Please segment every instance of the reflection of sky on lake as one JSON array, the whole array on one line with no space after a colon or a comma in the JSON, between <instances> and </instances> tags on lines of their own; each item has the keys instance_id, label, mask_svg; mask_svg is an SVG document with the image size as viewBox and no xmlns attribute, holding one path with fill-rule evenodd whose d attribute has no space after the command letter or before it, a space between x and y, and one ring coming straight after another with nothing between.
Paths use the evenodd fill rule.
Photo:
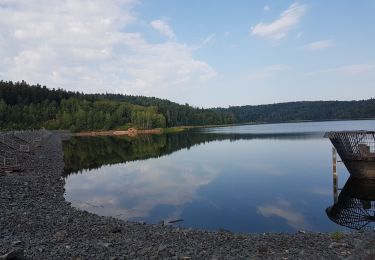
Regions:
<instances>
[{"instance_id":1,"label":"reflection of sky on lake","mask_svg":"<svg viewBox=\"0 0 375 260\"><path fill-rule=\"evenodd\" d=\"M127 219L145 219L154 208L159 205L166 205L178 208L186 203L190 202L195 198L197 189L211 182L217 176L217 170L208 166L202 165L191 166L191 165L182 161L180 164L170 164L165 157L160 159L151 159L141 162L133 162L104 167L77 175L71 175L66 182L66 194L67 199L72 201L73 205L102 215L115 216Z\"/></svg>"},{"instance_id":2,"label":"reflection of sky on lake","mask_svg":"<svg viewBox=\"0 0 375 260\"><path fill-rule=\"evenodd\" d=\"M289 133L314 133L312 132L323 133L328 131L351 130L374 130L374 120L357 120L355 121L336 121L316 122L294 123L265 124L257 125L250 125L228 126L202 129L203 132L218 133L238 133L247 134L252 133L252 134Z\"/></svg>"},{"instance_id":3,"label":"reflection of sky on lake","mask_svg":"<svg viewBox=\"0 0 375 260\"><path fill-rule=\"evenodd\" d=\"M304 215L298 212L298 210L294 209L289 201L283 200L278 199L272 204L261 206L258 207L258 213L267 218L270 217L274 216L283 219L286 223L289 226L296 229L310 229L309 224L307 223Z\"/></svg>"},{"instance_id":4,"label":"reflection of sky on lake","mask_svg":"<svg viewBox=\"0 0 375 260\"><path fill-rule=\"evenodd\" d=\"M228 140L212 142L193 147L188 150L184 149L163 157L108 166L78 174L73 174L66 178L66 199L75 206L102 215L116 216L121 218L152 223L162 220L185 219L178 225L202 229L213 229L224 228L232 231L251 232L291 232L301 229L315 231L335 231L343 228L328 220L324 209L332 203L332 146L328 139L317 137L308 139L257 139L232 141ZM339 164L339 184L343 186L349 174L343 165Z\"/></svg>"}]
</instances>

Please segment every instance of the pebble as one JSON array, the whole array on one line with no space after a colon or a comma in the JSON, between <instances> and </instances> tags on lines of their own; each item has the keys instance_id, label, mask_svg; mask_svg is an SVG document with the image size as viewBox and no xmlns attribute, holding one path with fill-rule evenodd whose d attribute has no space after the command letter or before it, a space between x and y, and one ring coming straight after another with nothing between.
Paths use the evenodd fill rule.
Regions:
<instances>
[{"instance_id":1,"label":"pebble","mask_svg":"<svg viewBox=\"0 0 375 260\"><path fill-rule=\"evenodd\" d=\"M22 241L18 240L17 241L13 241L12 244L14 246L16 246L22 244Z\"/></svg>"},{"instance_id":2,"label":"pebble","mask_svg":"<svg viewBox=\"0 0 375 260\"><path fill-rule=\"evenodd\" d=\"M332 242L328 247L329 248L335 248L342 247L346 247L349 246L345 243Z\"/></svg>"},{"instance_id":3,"label":"pebble","mask_svg":"<svg viewBox=\"0 0 375 260\"><path fill-rule=\"evenodd\" d=\"M97 244L104 247L108 247L107 248L111 246L111 243L108 243L100 242Z\"/></svg>"}]
</instances>

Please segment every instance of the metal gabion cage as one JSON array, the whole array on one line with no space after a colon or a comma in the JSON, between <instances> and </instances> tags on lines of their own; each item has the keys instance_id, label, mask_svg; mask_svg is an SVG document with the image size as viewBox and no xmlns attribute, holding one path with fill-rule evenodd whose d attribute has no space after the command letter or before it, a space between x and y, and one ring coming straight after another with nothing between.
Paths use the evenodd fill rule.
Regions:
<instances>
[{"instance_id":1,"label":"metal gabion cage","mask_svg":"<svg viewBox=\"0 0 375 260\"><path fill-rule=\"evenodd\" d=\"M338 131L334 132L328 132L324 135L329 138L336 149L342 160L348 160L371 161L375 161L375 131Z\"/></svg>"}]
</instances>

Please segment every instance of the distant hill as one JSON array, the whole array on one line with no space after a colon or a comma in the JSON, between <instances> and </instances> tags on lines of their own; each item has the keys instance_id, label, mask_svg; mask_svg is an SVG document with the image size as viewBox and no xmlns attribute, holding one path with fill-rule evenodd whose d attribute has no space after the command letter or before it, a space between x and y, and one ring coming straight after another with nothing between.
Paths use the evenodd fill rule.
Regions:
<instances>
[{"instance_id":1,"label":"distant hill","mask_svg":"<svg viewBox=\"0 0 375 260\"><path fill-rule=\"evenodd\" d=\"M235 117L237 122L279 122L302 121L338 120L351 119L356 119L375 118L375 99L367 99L369 100L353 101L309 101L291 102L265 105L249 106L231 106L227 111L231 112Z\"/></svg>"},{"instance_id":2,"label":"distant hill","mask_svg":"<svg viewBox=\"0 0 375 260\"><path fill-rule=\"evenodd\" d=\"M232 106L228 108L214 108L206 109L193 107L186 104L182 105L168 100L153 97L135 96L116 94L87 94L59 89L52 89L39 85L30 85L25 82L0 81L0 129L35 129L43 127L51 129L68 129L72 131L123 129L134 127L143 129L164 127L183 126L217 125L239 123L252 123L333 120L375 118L375 99L356 101L304 101L252 106Z\"/></svg>"}]
</instances>

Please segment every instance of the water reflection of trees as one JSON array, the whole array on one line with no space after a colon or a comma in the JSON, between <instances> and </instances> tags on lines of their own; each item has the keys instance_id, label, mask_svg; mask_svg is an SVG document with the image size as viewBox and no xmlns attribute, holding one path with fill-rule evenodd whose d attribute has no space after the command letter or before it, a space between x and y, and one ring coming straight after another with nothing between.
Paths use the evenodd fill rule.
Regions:
<instances>
[{"instance_id":1,"label":"water reflection of trees","mask_svg":"<svg viewBox=\"0 0 375 260\"><path fill-rule=\"evenodd\" d=\"M186 132L164 135L146 135L135 137L124 136L120 137L103 136L99 137L73 137L63 143L65 169L64 174L66 175L84 170L88 170L98 168L104 165L109 165L150 158L154 158L169 154L182 149L214 141L228 140L232 141L258 139L282 139L286 140L320 138L321 134L305 133L291 133L269 134L228 134L206 133L200 133L196 131L184 131Z\"/></svg>"}]
</instances>

